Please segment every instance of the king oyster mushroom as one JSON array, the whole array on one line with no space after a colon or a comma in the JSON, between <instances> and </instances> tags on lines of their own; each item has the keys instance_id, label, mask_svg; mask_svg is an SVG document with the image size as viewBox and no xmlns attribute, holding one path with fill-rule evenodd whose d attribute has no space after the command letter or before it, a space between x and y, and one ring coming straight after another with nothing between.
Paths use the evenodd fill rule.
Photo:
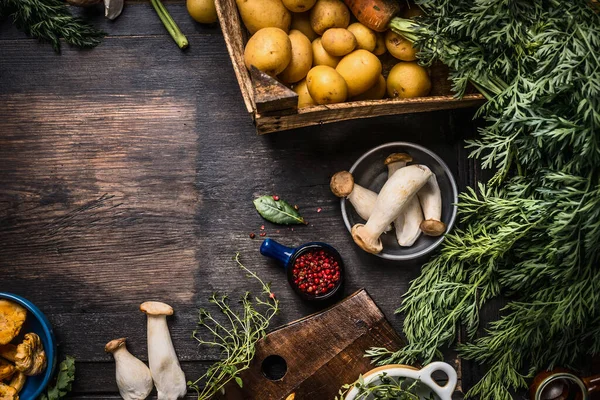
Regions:
<instances>
[{"instance_id":1,"label":"king oyster mushroom","mask_svg":"<svg viewBox=\"0 0 600 400\"><path fill-rule=\"evenodd\" d=\"M330 182L330 188L333 194L341 198L346 197L352 205L359 216L366 221L370 217L377 198L377 193L365 188L360 185L355 183L353 176L349 171L340 171L333 175ZM391 226L387 226L385 232L391 230Z\"/></svg>"},{"instance_id":2,"label":"king oyster mushroom","mask_svg":"<svg viewBox=\"0 0 600 400\"><path fill-rule=\"evenodd\" d=\"M399 245L405 247L409 247L413 245L421 233L420 225L423 220L423 213L417 196L413 196L408 202L398 217L394 221L394 225L396 234L396 238ZM407 163L412 161L412 157L405 153L394 153L387 157L384 163L388 166L388 180L398 169L405 167Z\"/></svg>"},{"instance_id":3,"label":"king oyster mushroom","mask_svg":"<svg viewBox=\"0 0 600 400\"><path fill-rule=\"evenodd\" d=\"M428 167L421 165L410 165L395 172L386 182L380 192L371 215L366 224L356 224L352 229L352 236L355 242L364 250L373 254L377 254L381 252L383 248L380 238L386 227L398 217L407 203L425 184L432 174Z\"/></svg>"},{"instance_id":4,"label":"king oyster mushroom","mask_svg":"<svg viewBox=\"0 0 600 400\"><path fill-rule=\"evenodd\" d=\"M126 338L114 339L105 345L105 351L112 354L114 358L116 366L116 381L121 397L125 400L142 400L147 398L154 386L152 376L149 368L140 360L134 356L127 350L126 343Z\"/></svg>"},{"instance_id":5,"label":"king oyster mushroom","mask_svg":"<svg viewBox=\"0 0 600 400\"><path fill-rule=\"evenodd\" d=\"M446 224L441 221L442 211L442 202L441 193L435 174L432 174L427 182L417 195L421 205L425 219L420 224L420 228L427 236L440 236L446 231Z\"/></svg>"},{"instance_id":6,"label":"king oyster mushroom","mask_svg":"<svg viewBox=\"0 0 600 400\"><path fill-rule=\"evenodd\" d=\"M173 308L167 304L160 302L149 301L141 304L140 310L147 314L147 327L148 357L150 369L158 393L157 400L175 400L184 396L188 390L184 373L181 369L171 338L167 324L166 315L173 315Z\"/></svg>"}]
</instances>

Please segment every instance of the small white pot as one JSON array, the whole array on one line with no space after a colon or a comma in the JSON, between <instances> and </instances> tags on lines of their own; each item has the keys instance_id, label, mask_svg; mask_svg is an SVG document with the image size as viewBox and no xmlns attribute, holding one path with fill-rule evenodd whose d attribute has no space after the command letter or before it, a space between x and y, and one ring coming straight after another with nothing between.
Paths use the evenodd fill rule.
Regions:
<instances>
[{"instance_id":1,"label":"small white pot","mask_svg":"<svg viewBox=\"0 0 600 400\"><path fill-rule=\"evenodd\" d=\"M446 363L442 362L433 362L421 369L403 365L392 364L379 367L369 371L363 375L364 382L367 384L377 381L382 373L387 373L387 376L395 378L400 377L408 378L420 381L424 388L417 393L423 398L433 392L439 400L452 400L452 395L455 389L457 382L457 374L453 367ZM448 379L447 383L443 386L438 385L433 379L432 374L436 371L442 371L447 375ZM346 394L345 400L354 400L358 394L358 389L354 388Z\"/></svg>"}]
</instances>

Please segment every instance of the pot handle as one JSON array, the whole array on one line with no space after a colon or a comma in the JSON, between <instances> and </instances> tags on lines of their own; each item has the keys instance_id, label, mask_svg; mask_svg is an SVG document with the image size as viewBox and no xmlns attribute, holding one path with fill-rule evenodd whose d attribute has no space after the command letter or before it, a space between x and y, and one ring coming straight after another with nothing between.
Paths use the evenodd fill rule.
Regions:
<instances>
[{"instance_id":1,"label":"pot handle","mask_svg":"<svg viewBox=\"0 0 600 400\"><path fill-rule=\"evenodd\" d=\"M260 253L264 256L277 260L284 268L288 267L289 262L296 250L282 245L274 240L268 238L263 241L260 247Z\"/></svg>"},{"instance_id":2,"label":"pot handle","mask_svg":"<svg viewBox=\"0 0 600 400\"><path fill-rule=\"evenodd\" d=\"M590 377L584 378L582 380L587 389L589 394L600 392L600 373L599 375L595 375Z\"/></svg>"},{"instance_id":3,"label":"pot handle","mask_svg":"<svg viewBox=\"0 0 600 400\"><path fill-rule=\"evenodd\" d=\"M425 384L435 390L436 394L443 400L451 400L451 397L456 387L457 381L457 374L454 368L450 365L444 362L433 362L421 369L419 379ZM432 378L432 374L436 371L442 371L447 375L448 379L447 383L443 386L441 386Z\"/></svg>"}]
</instances>

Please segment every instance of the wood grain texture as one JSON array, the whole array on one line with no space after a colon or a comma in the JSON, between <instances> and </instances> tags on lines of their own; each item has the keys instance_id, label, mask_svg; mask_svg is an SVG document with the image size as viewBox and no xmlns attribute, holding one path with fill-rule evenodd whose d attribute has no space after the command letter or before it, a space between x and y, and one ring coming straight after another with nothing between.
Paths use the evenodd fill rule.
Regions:
<instances>
[{"instance_id":1,"label":"wood grain texture","mask_svg":"<svg viewBox=\"0 0 600 400\"><path fill-rule=\"evenodd\" d=\"M385 142L401 140L419 143L438 153L451 168L461 186L474 181L475 171L465 156L462 140L474 134L473 109L468 109L350 121L257 137L245 107L223 37L217 33L191 33L189 51L181 52L166 33L152 27L155 16L148 3L127 3L124 15L136 15L139 21L118 20L105 26L110 35L96 50L80 51L66 47L59 57L46 45L30 40L3 22L0 31L0 191L0 289L28 297L48 315L57 335L60 353L76 356L78 369L74 398L115 399L114 363L102 348L109 340L126 335L131 352L146 361L145 318L137 309L144 300L161 300L172 304L176 312L170 323L173 340L189 380L197 378L218 355L217 350L197 346L190 333L196 328L197 310L213 292L230 293L234 300L246 290L259 290L232 261L233 254L241 251L242 261L269 282L283 304L274 327L319 310L316 306L300 302L287 283L283 269L259 255L260 239L247 236L265 226L266 235L293 247L314 240L326 240L341 252L347 269L346 294L364 286L398 332L403 318L393 314L410 282L418 275L422 260L398 265L358 251L343 224L337 198L329 193L330 174L348 168L362 153ZM298 205L310 224L292 229L265 222L256 212L251 201L259 195L274 193ZM168 2L168 9L185 9L183 2ZM134 36L147 26L151 34ZM113 29L122 32L122 37L112 36Z\"/></svg>"}]
</instances>

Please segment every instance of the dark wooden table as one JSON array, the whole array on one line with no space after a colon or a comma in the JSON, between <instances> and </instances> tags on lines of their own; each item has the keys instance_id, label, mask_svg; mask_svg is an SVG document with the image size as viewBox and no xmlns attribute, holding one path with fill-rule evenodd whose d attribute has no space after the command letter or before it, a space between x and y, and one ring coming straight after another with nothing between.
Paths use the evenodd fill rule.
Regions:
<instances>
[{"instance_id":1,"label":"dark wooden table","mask_svg":"<svg viewBox=\"0 0 600 400\"><path fill-rule=\"evenodd\" d=\"M83 13L110 35L92 51L78 51L64 46L62 55L17 31L7 19L0 22L0 289L28 297L47 314L55 329L61 355L69 354L77 358L76 398L117 398L113 360L102 350L108 340L126 335L131 352L146 360L145 317L137 308L144 300L162 300L174 306L176 314L170 324L175 345L188 378L198 377L219 354L213 349L199 348L191 337L197 321L197 310L215 290L239 296L250 285L231 258L238 251L246 265L271 282L283 308L276 324L292 321L317 310L300 302L288 286L282 270L259 254L259 229L264 223L266 235L291 246L322 239L340 249L348 268L346 294L365 286L396 329L401 330L401 317L393 314L410 281L418 275L420 263L391 263L369 255L357 249L342 223L338 199L331 195L328 184L331 173L349 168L355 159L370 148L394 140L418 142L437 152L450 165L462 189L477 180L475 164L467 159L462 139L474 135L473 110L440 112L348 122L257 137L243 103L219 28L196 25L187 14L183 1L166 4L190 40L190 49L180 52L147 2L128 2L122 16L114 22L105 21L99 9ZM253 197L273 192L298 205L310 224L292 229L263 222L252 205ZM463 364L462 376L464 387L480 372Z\"/></svg>"}]
</instances>

